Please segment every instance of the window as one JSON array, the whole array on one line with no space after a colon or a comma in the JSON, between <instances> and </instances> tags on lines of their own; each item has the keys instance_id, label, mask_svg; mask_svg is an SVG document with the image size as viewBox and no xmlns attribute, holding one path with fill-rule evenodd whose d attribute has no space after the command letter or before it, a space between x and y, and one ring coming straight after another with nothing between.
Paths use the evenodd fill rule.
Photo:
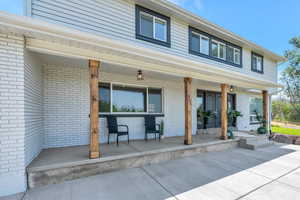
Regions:
<instances>
[{"instance_id":1,"label":"window","mask_svg":"<svg viewBox=\"0 0 300 200\"><path fill-rule=\"evenodd\" d=\"M119 85L113 85L112 90L112 102L113 112L146 112L146 88L131 87L127 86Z\"/></svg>"},{"instance_id":2,"label":"window","mask_svg":"<svg viewBox=\"0 0 300 200\"><path fill-rule=\"evenodd\" d=\"M252 71L260 73L263 73L263 56L257 54L252 52L252 62L251 60L252 68L251 66Z\"/></svg>"},{"instance_id":3,"label":"window","mask_svg":"<svg viewBox=\"0 0 300 200\"><path fill-rule=\"evenodd\" d=\"M250 123L256 123L258 122L257 115L260 116L262 116L263 113L262 110L263 105L262 100L261 98L253 97L251 98L250 99L250 109L249 107L250 111Z\"/></svg>"},{"instance_id":4,"label":"window","mask_svg":"<svg viewBox=\"0 0 300 200\"><path fill-rule=\"evenodd\" d=\"M214 57L218 57L218 53L219 55L218 50L218 43L214 41L212 41L211 46L211 55Z\"/></svg>"},{"instance_id":5,"label":"window","mask_svg":"<svg viewBox=\"0 0 300 200\"><path fill-rule=\"evenodd\" d=\"M151 113L162 113L162 93L161 89L159 89L149 88L148 91L148 112Z\"/></svg>"},{"instance_id":6,"label":"window","mask_svg":"<svg viewBox=\"0 0 300 200\"><path fill-rule=\"evenodd\" d=\"M205 36L198 34L194 32L192 34L192 40L191 44L192 46L192 50L203 54L209 55L209 38Z\"/></svg>"},{"instance_id":7,"label":"window","mask_svg":"<svg viewBox=\"0 0 300 200\"><path fill-rule=\"evenodd\" d=\"M225 60L226 58L226 45L223 43L213 40L212 43L212 51L211 55L214 57L215 57Z\"/></svg>"},{"instance_id":8,"label":"window","mask_svg":"<svg viewBox=\"0 0 300 200\"><path fill-rule=\"evenodd\" d=\"M120 84L110 83L99 83L99 112L102 113L153 113L160 114L163 112L162 103L162 88L151 88Z\"/></svg>"},{"instance_id":9,"label":"window","mask_svg":"<svg viewBox=\"0 0 300 200\"><path fill-rule=\"evenodd\" d=\"M230 46L227 46L227 61L235 64L240 65L240 60L241 56L240 49Z\"/></svg>"},{"instance_id":10,"label":"window","mask_svg":"<svg viewBox=\"0 0 300 200\"><path fill-rule=\"evenodd\" d=\"M136 38L139 39L170 47L170 18L143 7L136 5Z\"/></svg>"},{"instance_id":11,"label":"window","mask_svg":"<svg viewBox=\"0 0 300 200\"><path fill-rule=\"evenodd\" d=\"M225 41L209 34L196 29L191 27L189 27L189 52L192 54L200 56L221 62L232 65L238 67L242 67L242 48L238 46Z\"/></svg>"},{"instance_id":12,"label":"window","mask_svg":"<svg viewBox=\"0 0 300 200\"><path fill-rule=\"evenodd\" d=\"M235 48L234 51L234 63L239 65L241 61L240 58L241 58L241 54L240 50Z\"/></svg>"},{"instance_id":13,"label":"window","mask_svg":"<svg viewBox=\"0 0 300 200\"><path fill-rule=\"evenodd\" d=\"M110 90L111 92L110 88L110 84L108 83L99 83L99 110L102 112L110 112L110 95L111 97Z\"/></svg>"},{"instance_id":14,"label":"window","mask_svg":"<svg viewBox=\"0 0 300 200\"><path fill-rule=\"evenodd\" d=\"M155 35L155 39L162 40L160 41L165 41L166 43L167 35L166 37L167 30L166 21L155 17L154 19L155 23L155 30L154 28Z\"/></svg>"},{"instance_id":15,"label":"window","mask_svg":"<svg viewBox=\"0 0 300 200\"><path fill-rule=\"evenodd\" d=\"M140 34L147 37L152 38L153 36L154 31L153 20L153 16L149 15L145 13L141 13L140 16L141 19L140 24Z\"/></svg>"}]
</instances>

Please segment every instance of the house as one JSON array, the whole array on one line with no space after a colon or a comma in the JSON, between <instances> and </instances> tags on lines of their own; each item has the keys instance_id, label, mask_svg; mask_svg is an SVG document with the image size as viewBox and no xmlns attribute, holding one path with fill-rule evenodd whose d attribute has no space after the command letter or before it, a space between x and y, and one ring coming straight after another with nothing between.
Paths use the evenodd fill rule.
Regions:
<instances>
[{"instance_id":1,"label":"house","mask_svg":"<svg viewBox=\"0 0 300 200\"><path fill-rule=\"evenodd\" d=\"M235 124L238 130L254 130L258 127L255 111L262 115L270 123L270 100L276 89L281 87L277 82L277 66L284 58L262 47L187 11L165 0L87 0L83 1L73 0L65 1L25 0L25 16L17 16L0 11L0 158L0 196L26 191L26 168L39 154L44 149L84 145L90 145L90 151L85 154L91 158L101 157L101 143L107 143L106 116L115 115L119 121L129 126L131 140L144 139L144 116L154 115L157 121L164 121L164 137L185 136L185 145L193 144L193 136L197 131L204 128L203 120L197 114L198 109L214 112L215 116L204 125L208 128L219 128L221 139L227 140L228 110L234 109L242 112L243 117L238 118Z\"/></svg>"}]
</instances>

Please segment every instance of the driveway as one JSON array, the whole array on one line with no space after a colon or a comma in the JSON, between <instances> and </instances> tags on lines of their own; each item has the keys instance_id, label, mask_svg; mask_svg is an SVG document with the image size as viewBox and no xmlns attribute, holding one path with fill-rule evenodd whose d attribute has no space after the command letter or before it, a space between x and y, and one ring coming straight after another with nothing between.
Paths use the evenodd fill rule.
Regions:
<instances>
[{"instance_id":1,"label":"driveway","mask_svg":"<svg viewBox=\"0 0 300 200\"><path fill-rule=\"evenodd\" d=\"M143 167L119 171L67 182L62 184L52 185L31 190L24 195L13 196L0 199L11 200L21 199L30 200L203 200L231 200L235 199L248 200L296 200L300 200L300 147L291 145L273 145L273 146L252 151L237 148L228 151L207 153L185 158Z\"/></svg>"}]
</instances>

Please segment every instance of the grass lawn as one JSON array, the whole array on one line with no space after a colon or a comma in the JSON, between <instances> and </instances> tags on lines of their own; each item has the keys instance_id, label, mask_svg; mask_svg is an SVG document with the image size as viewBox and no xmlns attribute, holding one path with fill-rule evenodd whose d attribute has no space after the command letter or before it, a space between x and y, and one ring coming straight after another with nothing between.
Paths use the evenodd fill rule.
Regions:
<instances>
[{"instance_id":1,"label":"grass lawn","mask_svg":"<svg viewBox=\"0 0 300 200\"><path fill-rule=\"evenodd\" d=\"M300 129L285 128L281 127L274 127L273 125L272 130L272 132L277 133L285 134L289 135L293 135L300 136Z\"/></svg>"}]
</instances>

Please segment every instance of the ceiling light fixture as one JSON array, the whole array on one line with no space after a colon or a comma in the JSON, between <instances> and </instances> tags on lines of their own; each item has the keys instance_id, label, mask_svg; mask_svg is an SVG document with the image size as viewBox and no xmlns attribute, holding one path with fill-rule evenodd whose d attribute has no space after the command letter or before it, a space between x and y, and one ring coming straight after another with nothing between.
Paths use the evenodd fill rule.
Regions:
<instances>
[{"instance_id":1,"label":"ceiling light fixture","mask_svg":"<svg viewBox=\"0 0 300 200\"><path fill-rule=\"evenodd\" d=\"M143 80L144 80L144 76L142 70L138 70L137 75L137 79L138 81Z\"/></svg>"}]
</instances>

